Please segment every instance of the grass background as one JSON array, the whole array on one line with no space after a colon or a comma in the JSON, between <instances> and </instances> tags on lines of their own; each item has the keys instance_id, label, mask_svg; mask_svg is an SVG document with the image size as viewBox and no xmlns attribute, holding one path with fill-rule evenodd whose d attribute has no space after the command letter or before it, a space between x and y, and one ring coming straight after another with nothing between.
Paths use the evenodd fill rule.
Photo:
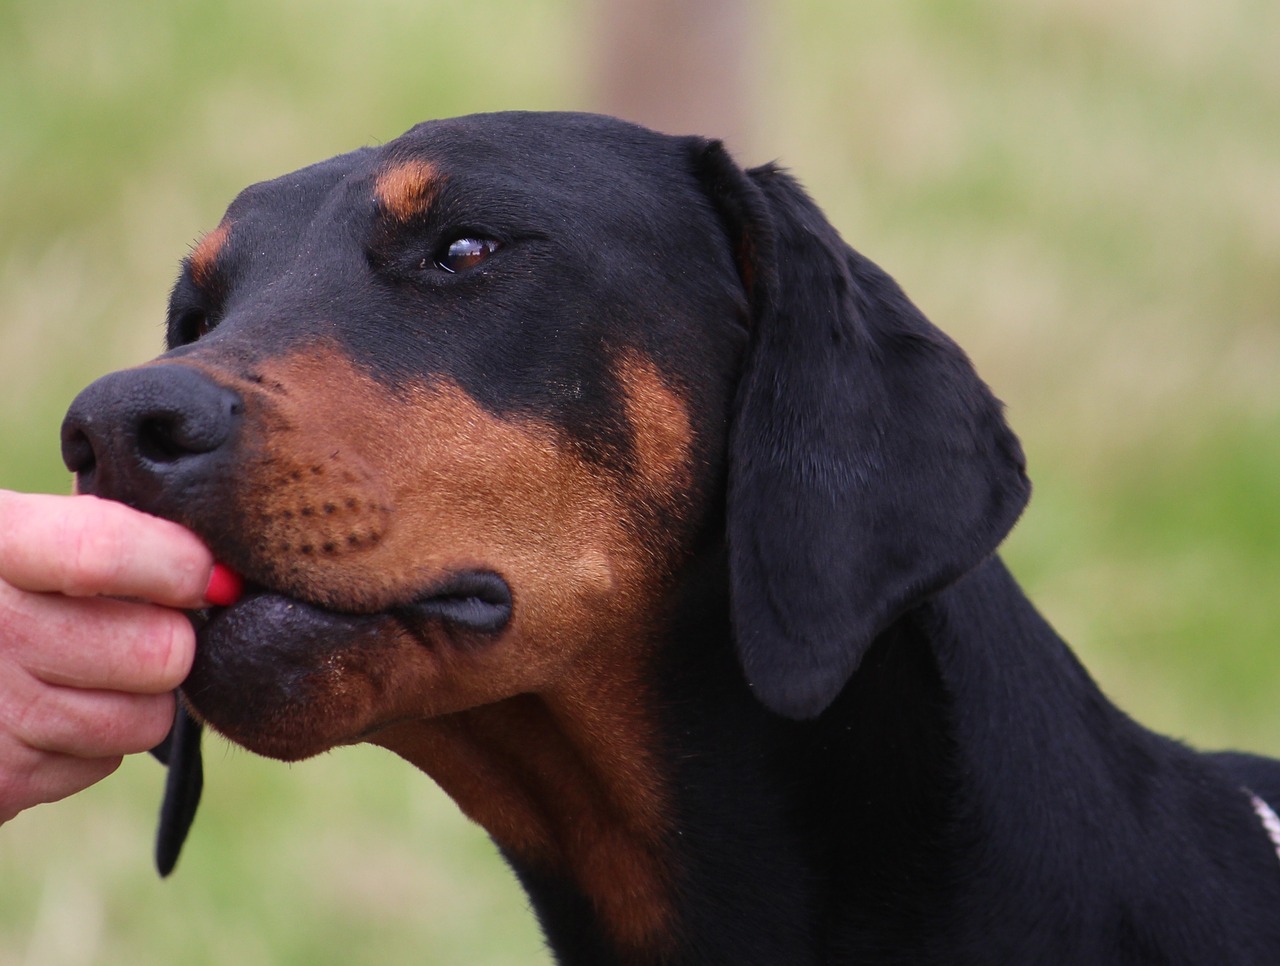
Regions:
<instances>
[{"instance_id":1,"label":"grass background","mask_svg":"<svg viewBox=\"0 0 1280 966\"><path fill-rule=\"evenodd\" d=\"M1280 5L1262 0L887 0L760 3L757 114L743 153L751 163L779 157L800 175L850 241L890 270L932 318L959 339L1004 401L1028 451L1037 494L1005 553L1031 593L1117 701L1147 723L1197 744L1280 752L1280 198ZM0 486L59 491L69 485L57 455L57 424L74 393L97 374L153 356L175 263L240 187L358 145L389 139L420 119L493 108L592 108L587 0L479 0L466 4L397 0L193 0L175 5L131 0L0 0ZM162 772L144 758L77 798L24 814L0 830L0 963L546 963L522 897L485 840L426 779L375 749L348 749L288 768L209 741L206 800L177 874L156 882L148 858Z\"/></svg>"}]
</instances>

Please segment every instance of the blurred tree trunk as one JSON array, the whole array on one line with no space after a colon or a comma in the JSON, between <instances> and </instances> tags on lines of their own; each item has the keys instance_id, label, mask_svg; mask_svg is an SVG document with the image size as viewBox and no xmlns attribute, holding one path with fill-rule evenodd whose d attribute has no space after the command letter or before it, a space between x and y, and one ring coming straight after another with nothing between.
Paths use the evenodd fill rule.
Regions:
<instances>
[{"instance_id":1,"label":"blurred tree trunk","mask_svg":"<svg viewBox=\"0 0 1280 966\"><path fill-rule=\"evenodd\" d=\"M594 38L594 105L599 110L673 134L701 134L723 138L740 156L751 144L755 37L754 30L756 0L598 0L593 6L596 18Z\"/></svg>"}]
</instances>

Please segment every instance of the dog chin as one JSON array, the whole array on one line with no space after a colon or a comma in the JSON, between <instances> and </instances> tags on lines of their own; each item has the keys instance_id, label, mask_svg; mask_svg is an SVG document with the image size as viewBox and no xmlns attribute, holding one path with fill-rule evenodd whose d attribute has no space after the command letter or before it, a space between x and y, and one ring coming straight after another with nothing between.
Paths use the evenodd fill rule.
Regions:
<instances>
[{"instance_id":1,"label":"dog chin","mask_svg":"<svg viewBox=\"0 0 1280 966\"><path fill-rule=\"evenodd\" d=\"M389 652L404 640L404 626L390 614L351 614L327 610L280 594L255 590L230 607L215 610L199 632L193 670L183 685L183 695L196 716L234 742L258 754L283 760L301 760L342 744L353 743L374 727L390 675Z\"/></svg>"}]
</instances>

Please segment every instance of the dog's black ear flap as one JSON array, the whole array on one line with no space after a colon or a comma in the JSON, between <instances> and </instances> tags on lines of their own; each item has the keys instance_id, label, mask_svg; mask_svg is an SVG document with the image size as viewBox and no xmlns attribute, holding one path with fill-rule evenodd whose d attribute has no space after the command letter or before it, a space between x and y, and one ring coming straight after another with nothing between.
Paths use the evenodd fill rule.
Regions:
<instances>
[{"instance_id":1,"label":"dog's black ear flap","mask_svg":"<svg viewBox=\"0 0 1280 966\"><path fill-rule=\"evenodd\" d=\"M753 333L740 381L730 435L727 523L733 620L739 655L748 680L764 705L788 717L805 720L822 712L845 686L874 638L906 610L965 574L991 554L1015 522L1030 495L1021 447L1003 419L1002 407L977 376L962 350L926 320L887 274L849 248L795 181L773 166L742 171L717 142L693 142L694 168L735 246L751 305Z\"/></svg>"}]
</instances>

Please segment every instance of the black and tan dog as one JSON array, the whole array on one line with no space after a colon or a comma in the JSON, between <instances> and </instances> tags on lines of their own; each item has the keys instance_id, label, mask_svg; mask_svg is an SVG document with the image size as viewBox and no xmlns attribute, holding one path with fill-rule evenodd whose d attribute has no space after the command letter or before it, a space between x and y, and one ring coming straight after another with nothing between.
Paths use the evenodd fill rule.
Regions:
<instances>
[{"instance_id":1,"label":"black and tan dog","mask_svg":"<svg viewBox=\"0 0 1280 966\"><path fill-rule=\"evenodd\" d=\"M527 890L557 958L575 964L1280 963L1280 864L1264 799L1280 802L1280 767L1246 756L1202 756L1142 729L1107 702L993 555L1029 496L1019 445L962 352L926 320L887 276L848 247L791 178L771 166L743 172L714 141L668 137L595 116L505 114L426 123L380 148L356 151L245 191L186 261L171 300L166 355L93 384L70 407L63 448L81 488L184 523L248 581L249 594L206 624L184 696L197 717L248 749L288 761L361 740L387 747L431 775L497 842Z\"/></svg>"}]
</instances>

